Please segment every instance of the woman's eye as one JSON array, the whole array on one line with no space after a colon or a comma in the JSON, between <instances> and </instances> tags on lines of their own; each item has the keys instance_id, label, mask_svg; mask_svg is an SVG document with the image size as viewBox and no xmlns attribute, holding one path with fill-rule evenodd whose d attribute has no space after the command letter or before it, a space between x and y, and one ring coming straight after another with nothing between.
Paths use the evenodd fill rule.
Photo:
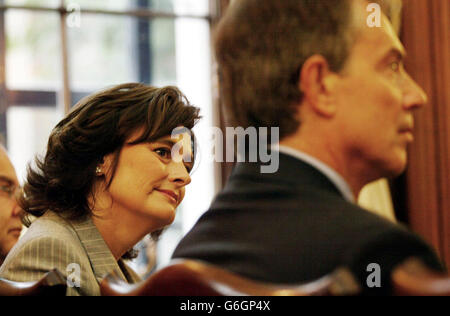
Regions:
<instances>
[{"instance_id":1,"label":"woman's eye","mask_svg":"<svg viewBox=\"0 0 450 316\"><path fill-rule=\"evenodd\" d=\"M156 149L155 150L155 151L159 156L163 158L167 158L167 159L171 157L171 150L170 150L167 148L158 148Z\"/></svg>"}]
</instances>

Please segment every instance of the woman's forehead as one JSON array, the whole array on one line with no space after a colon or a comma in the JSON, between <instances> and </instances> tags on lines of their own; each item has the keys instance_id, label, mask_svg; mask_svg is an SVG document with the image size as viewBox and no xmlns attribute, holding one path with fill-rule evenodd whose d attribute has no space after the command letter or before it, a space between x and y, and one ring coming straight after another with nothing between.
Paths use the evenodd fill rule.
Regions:
<instances>
[{"instance_id":1,"label":"woman's forehead","mask_svg":"<svg viewBox=\"0 0 450 316\"><path fill-rule=\"evenodd\" d=\"M191 130L185 127L180 126L173 129L171 133L160 137L155 139L152 135L152 132L144 128L140 128L131 133L128 138L127 143L131 143L139 140L143 138L148 138L148 142L155 142L165 140L171 141L175 143L184 140L182 139L187 139L191 140L192 136Z\"/></svg>"},{"instance_id":2,"label":"woman's forehead","mask_svg":"<svg viewBox=\"0 0 450 316\"><path fill-rule=\"evenodd\" d=\"M192 138L191 134L188 132L181 132L179 133L175 133L171 135L167 135L160 138L155 141L167 141L171 142L176 143L188 140L190 144Z\"/></svg>"}]
</instances>

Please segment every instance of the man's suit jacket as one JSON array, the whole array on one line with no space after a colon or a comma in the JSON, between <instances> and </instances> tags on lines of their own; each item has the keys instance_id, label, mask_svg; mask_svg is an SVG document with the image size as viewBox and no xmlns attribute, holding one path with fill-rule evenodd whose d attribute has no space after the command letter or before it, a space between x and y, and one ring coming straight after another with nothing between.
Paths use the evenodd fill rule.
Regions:
<instances>
[{"instance_id":1,"label":"man's suit jacket","mask_svg":"<svg viewBox=\"0 0 450 316\"><path fill-rule=\"evenodd\" d=\"M139 277L121 260L117 262L91 219L88 218L82 221L67 221L54 213L49 211L41 217L34 221L25 234L10 252L0 270L0 277L14 281L24 282L37 280L52 269L57 268L70 281L69 285L75 285L77 269L73 263L79 266L80 287L68 287L67 296L96 296L100 295L99 282L108 274L114 271L124 280L130 283L134 283L140 281Z\"/></svg>"},{"instance_id":2,"label":"man's suit jacket","mask_svg":"<svg viewBox=\"0 0 450 316\"><path fill-rule=\"evenodd\" d=\"M367 211L344 199L335 186L320 172L311 166L291 156L280 154L280 163L278 172L271 174L261 174L259 163L241 163L235 167L225 188L216 198L208 211L204 214L176 248L173 257L203 260L256 280L279 283L299 283L317 279L331 272L337 267L346 267L350 269L361 284L364 290L374 294L389 294L389 274L396 265L411 256L418 256L431 267L439 270L443 269L436 255L420 238L403 228ZM366 281L370 273L367 268L370 263L380 264L382 288L367 289Z\"/></svg>"}]
</instances>

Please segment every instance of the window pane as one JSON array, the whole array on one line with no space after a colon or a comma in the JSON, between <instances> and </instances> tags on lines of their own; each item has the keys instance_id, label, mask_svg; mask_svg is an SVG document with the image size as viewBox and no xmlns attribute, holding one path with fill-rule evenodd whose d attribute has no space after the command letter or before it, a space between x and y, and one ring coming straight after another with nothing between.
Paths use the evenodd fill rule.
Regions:
<instances>
[{"instance_id":1,"label":"window pane","mask_svg":"<svg viewBox=\"0 0 450 316\"><path fill-rule=\"evenodd\" d=\"M86 9L92 9L113 10L118 10L129 9L134 8L135 2L136 0L109 0L66 0L66 5L71 4L78 4L81 10Z\"/></svg>"},{"instance_id":2,"label":"window pane","mask_svg":"<svg viewBox=\"0 0 450 316\"><path fill-rule=\"evenodd\" d=\"M6 5L25 6L34 6L51 7L56 8L54 7L59 7L60 3L60 0L6 0L5 3Z\"/></svg>"},{"instance_id":3,"label":"window pane","mask_svg":"<svg viewBox=\"0 0 450 316\"><path fill-rule=\"evenodd\" d=\"M179 14L186 14L203 15L205 16L209 14L209 7L208 0L173 0L174 6L174 11Z\"/></svg>"},{"instance_id":4,"label":"window pane","mask_svg":"<svg viewBox=\"0 0 450 316\"><path fill-rule=\"evenodd\" d=\"M81 27L73 27L68 29L71 84L73 91L92 91L112 85L127 82L137 81L136 52L136 36L132 36L137 31L136 20L130 17L110 16L91 14L82 16Z\"/></svg>"},{"instance_id":5,"label":"window pane","mask_svg":"<svg viewBox=\"0 0 450 316\"><path fill-rule=\"evenodd\" d=\"M60 87L61 75L59 24L59 18L57 13L41 12L32 12L20 10L8 10L6 13L6 25L7 43L6 62L7 86L11 89L55 89Z\"/></svg>"},{"instance_id":6,"label":"window pane","mask_svg":"<svg viewBox=\"0 0 450 316\"><path fill-rule=\"evenodd\" d=\"M69 45L71 84L73 91L92 91L112 85L126 82L141 81L159 86L176 84L175 20L171 19L156 18L151 20L135 19L137 18L97 15L86 15L83 19L80 28L69 28ZM140 28L139 23L144 25L144 29Z\"/></svg>"},{"instance_id":7,"label":"window pane","mask_svg":"<svg viewBox=\"0 0 450 316\"><path fill-rule=\"evenodd\" d=\"M26 178L26 170L27 164L33 161L36 154L43 155L45 152L49 136L51 131L57 123L63 117L54 107L10 106L7 111L7 126L8 150L10 155L11 161L13 161L16 168L18 177L21 182Z\"/></svg>"},{"instance_id":8,"label":"window pane","mask_svg":"<svg viewBox=\"0 0 450 316\"><path fill-rule=\"evenodd\" d=\"M209 7L208 0L150 0L149 4L149 8L159 11L168 12L172 12L178 14L192 15L207 16L209 13Z\"/></svg>"},{"instance_id":9,"label":"window pane","mask_svg":"<svg viewBox=\"0 0 450 316\"><path fill-rule=\"evenodd\" d=\"M133 9L145 7L160 12L193 15L206 16L209 12L209 7L208 0L116 0L112 1L98 0L71 0L66 2L66 4L76 4L80 6L81 10L86 9L118 10Z\"/></svg>"},{"instance_id":10,"label":"window pane","mask_svg":"<svg viewBox=\"0 0 450 316\"><path fill-rule=\"evenodd\" d=\"M151 53L151 83L158 86L174 85L177 83L176 72L176 60L175 37L175 21L171 19L153 19L150 23L149 42Z\"/></svg>"},{"instance_id":11,"label":"window pane","mask_svg":"<svg viewBox=\"0 0 450 316\"><path fill-rule=\"evenodd\" d=\"M156 11L165 12L170 12L170 13L174 12L174 8L173 4L174 0L150 0L146 5L148 8Z\"/></svg>"}]
</instances>

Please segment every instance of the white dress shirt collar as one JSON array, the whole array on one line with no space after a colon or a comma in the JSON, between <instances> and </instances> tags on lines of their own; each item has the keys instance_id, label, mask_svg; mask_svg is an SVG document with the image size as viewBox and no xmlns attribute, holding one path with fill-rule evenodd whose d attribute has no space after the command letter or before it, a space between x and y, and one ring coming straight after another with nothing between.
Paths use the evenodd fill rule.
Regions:
<instances>
[{"instance_id":1,"label":"white dress shirt collar","mask_svg":"<svg viewBox=\"0 0 450 316\"><path fill-rule=\"evenodd\" d=\"M298 159L312 166L318 170L328 178L337 188L343 196L347 200L352 203L355 203L355 199L350 187L343 177L333 169L318 159L301 151L282 145L277 144L272 146L272 148L280 152Z\"/></svg>"}]
</instances>

